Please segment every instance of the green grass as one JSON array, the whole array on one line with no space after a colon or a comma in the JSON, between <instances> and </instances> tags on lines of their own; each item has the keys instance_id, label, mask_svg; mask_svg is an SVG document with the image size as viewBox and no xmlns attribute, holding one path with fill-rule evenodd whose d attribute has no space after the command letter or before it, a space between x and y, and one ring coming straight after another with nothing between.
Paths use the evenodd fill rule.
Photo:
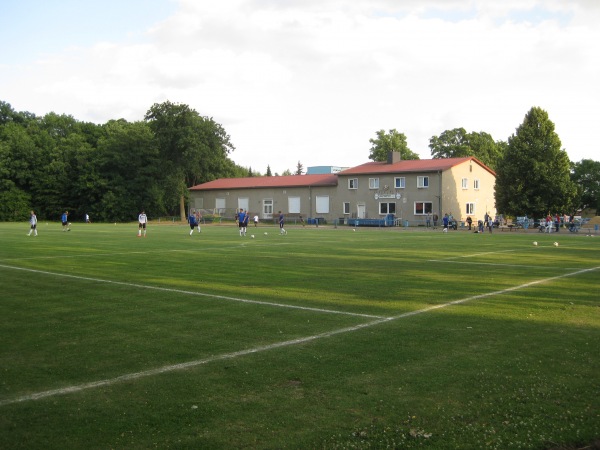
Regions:
<instances>
[{"instance_id":1,"label":"green grass","mask_svg":"<svg viewBox=\"0 0 600 450\"><path fill-rule=\"evenodd\" d=\"M554 235L521 232L478 235L473 233L312 227L290 228L288 236L279 236L276 227L249 228L256 238L241 238L234 226L205 226L201 235L188 236L189 228L181 225L150 225L147 238L136 238L137 225L75 224L70 232L60 232L60 225L40 223L38 237L27 237L27 224L0 224L0 449L123 448L281 449L412 448L449 449L574 448L595 445L600 437L600 238L565 232Z\"/></svg>"}]
</instances>

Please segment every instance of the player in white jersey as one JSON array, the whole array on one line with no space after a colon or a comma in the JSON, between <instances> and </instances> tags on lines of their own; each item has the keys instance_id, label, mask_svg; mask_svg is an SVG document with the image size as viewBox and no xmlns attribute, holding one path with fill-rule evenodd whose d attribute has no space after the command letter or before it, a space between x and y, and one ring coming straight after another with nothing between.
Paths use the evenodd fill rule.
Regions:
<instances>
[{"instance_id":1,"label":"player in white jersey","mask_svg":"<svg viewBox=\"0 0 600 450\"><path fill-rule=\"evenodd\" d=\"M31 236L32 233L34 233L34 236L37 236L37 218L33 210L29 213L31 214L29 222L30 224L30 230L28 236Z\"/></svg>"},{"instance_id":2,"label":"player in white jersey","mask_svg":"<svg viewBox=\"0 0 600 450\"><path fill-rule=\"evenodd\" d=\"M143 236L146 237L146 235L147 217L143 209L142 211L138 217L138 223L139 221L138 230L138 237L141 237L143 231Z\"/></svg>"}]
</instances>

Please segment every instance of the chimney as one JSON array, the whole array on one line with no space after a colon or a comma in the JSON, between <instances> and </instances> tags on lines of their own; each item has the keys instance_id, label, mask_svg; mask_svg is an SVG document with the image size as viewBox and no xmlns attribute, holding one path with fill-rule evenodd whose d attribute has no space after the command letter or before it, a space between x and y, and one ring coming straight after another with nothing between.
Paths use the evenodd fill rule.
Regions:
<instances>
[{"instance_id":1,"label":"chimney","mask_svg":"<svg viewBox=\"0 0 600 450\"><path fill-rule=\"evenodd\" d=\"M401 156L400 152L395 152L391 151L393 152L388 152L387 160L387 164L393 164L401 161Z\"/></svg>"}]
</instances>

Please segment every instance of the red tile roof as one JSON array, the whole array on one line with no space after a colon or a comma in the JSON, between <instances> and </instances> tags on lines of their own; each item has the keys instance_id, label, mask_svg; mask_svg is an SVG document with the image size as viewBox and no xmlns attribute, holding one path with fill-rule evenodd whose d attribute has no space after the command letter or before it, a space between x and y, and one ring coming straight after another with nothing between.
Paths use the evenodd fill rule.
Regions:
<instances>
[{"instance_id":1,"label":"red tile roof","mask_svg":"<svg viewBox=\"0 0 600 450\"><path fill-rule=\"evenodd\" d=\"M190 191L199 190L245 189L250 188L279 188L330 186L337 186L338 179L336 174L315 174L312 175L269 176L236 178L224 178L197 185L191 188Z\"/></svg>"},{"instance_id":2,"label":"red tile roof","mask_svg":"<svg viewBox=\"0 0 600 450\"><path fill-rule=\"evenodd\" d=\"M471 160L490 172L495 175L493 171L476 158L472 157L463 157L461 158L445 158L417 160L402 160L398 162L390 164L386 162L370 162L339 172L338 175L382 174L386 174L412 172L431 172L444 171L450 169L455 166Z\"/></svg>"}]
</instances>

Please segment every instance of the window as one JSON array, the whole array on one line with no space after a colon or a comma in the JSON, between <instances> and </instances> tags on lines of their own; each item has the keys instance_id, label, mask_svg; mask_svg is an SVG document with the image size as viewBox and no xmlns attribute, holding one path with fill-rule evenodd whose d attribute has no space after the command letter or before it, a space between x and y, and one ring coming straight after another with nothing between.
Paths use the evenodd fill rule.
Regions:
<instances>
[{"instance_id":1,"label":"window","mask_svg":"<svg viewBox=\"0 0 600 450\"><path fill-rule=\"evenodd\" d=\"M239 199L238 197L238 210L241 208L247 211L249 207L249 199L240 197Z\"/></svg>"},{"instance_id":2,"label":"window","mask_svg":"<svg viewBox=\"0 0 600 450\"><path fill-rule=\"evenodd\" d=\"M415 202L414 205L414 214L417 215L431 214L433 210L432 206L432 202Z\"/></svg>"},{"instance_id":3,"label":"window","mask_svg":"<svg viewBox=\"0 0 600 450\"><path fill-rule=\"evenodd\" d=\"M394 180L394 185L396 189L404 189L405 187L405 177L395 177Z\"/></svg>"},{"instance_id":4,"label":"window","mask_svg":"<svg viewBox=\"0 0 600 450\"><path fill-rule=\"evenodd\" d=\"M428 188L429 186L429 177L427 176L418 176L417 179L417 187L420 188Z\"/></svg>"},{"instance_id":5,"label":"window","mask_svg":"<svg viewBox=\"0 0 600 450\"><path fill-rule=\"evenodd\" d=\"M343 214L348 215L346 214L350 214L350 202L344 202L343 205Z\"/></svg>"},{"instance_id":6,"label":"window","mask_svg":"<svg viewBox=\"0 0 600 450\"><path fill-rule=\"evenodd\" d=\"M479 190L480 188L480 181L479 179L475 179L474 182L474 188L475 190Z\"/></svg>"},{"instance_id":7,"label":"window","mask_svg":"<svg viewBox=\"0 0 600 450\"><path fill-rule=\"evenodd\" d=\"M467 203L466 206L466 214L470 215L474 214L475 210L475 204L473 203Z\"/></svg>"},{"instance_id":8,"label":"window","mask_svg":"<svg viewBox=\"0 0 600 450\"><path fill-rule=\"evenodd\" d=\"M379 214L383 215L390 214L395 214L396 212L396 204L397 203L393 202L388 203L382 202L380 203L379 204Z\"/></svg>"},{"instance_id":9,"label":"window","mask_svg":"<svg viewBox=\"0 0 600 450\"><path fill-rule=\"evenodd\" d=\"M316 196L316 213L319 214L328 214L329 212L329 196Z\"/></svg>"},{"instance_id":10,"label":"window","mask_svg":"<svg viewBox=\"0 0 600 450\"><path fill-rule=\"evenodd\" d=\"M215 201L215 210L216 210L218 214L223 214L225 210L226 205L226 201L225 198L216 198Z\"/></svg>"},{"instance_id":11,"label":"window","mask_svg":"<svg viewBox=\"0 0 600 450\"><path fill-rule=\"evenodd\" d=\"M468 179L466 178L462 178L462 189L468 189Z\"/></svg>"},{"instance_id":12,"label":"window","mask_svg":"<svg viewBox=\"0 0 600 450\"><path fill-rule=\"evenodd\" d=\"M299 214L301 211L301 204L300 197L288 197L288 212L292 214Z\"/></svg>"},{"instance_id":13,"label":"window","mask_svg":"<svg viewBox=\"0 0 600 450\"><path fill-rule=\"evenodd\" d=\"M379 189L379 178L369 178L369 189Z\"/></svg>"},{"instance_id":14,"label":"window","mask_svg":"<svg viewBox=\"0 0 600 450\"><path fill-rule=\"evenodd\" d=\"M350 178L352 179L348 179L348 189L357 189L358 187L358 179L356 178Z\"/></svg>"},{"instance_id":15,"label":"window","mask_svg":"<svg viewBox=\"0 0 600 450\"><path fill-rule=\"evenodd\" d=\"M263 199L263 216L264 218L268 218L272 217L273 211L273 199Z\"/></svg>"}]
</instances>

